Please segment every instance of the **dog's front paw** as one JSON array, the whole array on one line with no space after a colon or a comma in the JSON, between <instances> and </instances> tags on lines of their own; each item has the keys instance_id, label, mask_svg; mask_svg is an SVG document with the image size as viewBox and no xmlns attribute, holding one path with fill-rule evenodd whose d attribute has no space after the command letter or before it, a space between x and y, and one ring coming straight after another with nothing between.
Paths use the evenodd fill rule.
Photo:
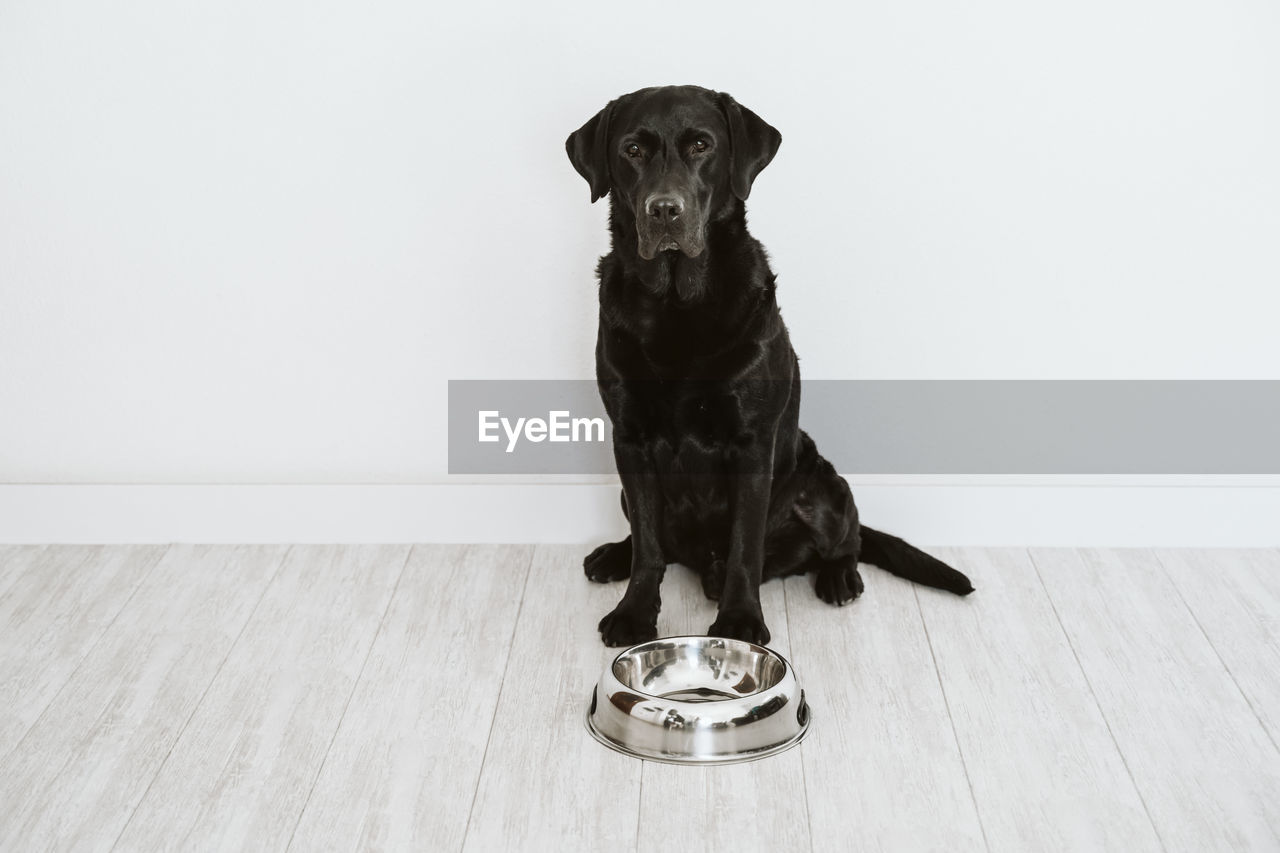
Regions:
<instances>
[{"instance_id":1,"label":"dog's front paw","mask_svg":"<svg viewBox=\"0 0 1280 853\"><path fill-rule=\"evenodd\" d=\"M611 612L602 618L598 626L604 644L611 647L629 646L657 638L656 616L649 616L621 604Z\"/></svg>"},{"instance_id":2,"label":"dog's front paw","mask_svg":"<svg viewBox=\"0 0 1280 853\"><path fill-rule=\"evenodd\" d=\"M599 583L606 583L624 579L631 575L632 554L631 539L628 537L622 541L601 545L589 554L584 560L584 572L589 580Z\"/></svg>"},{"instance_id":3,"label":"dog's front paw","mask_svg":"<svg viewBox=\"0 0 1280 853\"><path fill-rule=\"evenodd\" d=\"M820 600L838 606L842 606L855 600L863 592L864 586L855 562L851 560L837 560L825 564L816 572L815 591Z\"/></svg>"},{"instance_id":4,"label":"dog's front paw","mask_svg":"<svg viewBox=\"0 0 1280 853\"><path fill-rule=\"evenodd\" d=\"M722 611L707 632L709 636L732 638L742 640L760 645L767 645L772 638L761 613L739 610Z\"/></svg>"}]
</instances>

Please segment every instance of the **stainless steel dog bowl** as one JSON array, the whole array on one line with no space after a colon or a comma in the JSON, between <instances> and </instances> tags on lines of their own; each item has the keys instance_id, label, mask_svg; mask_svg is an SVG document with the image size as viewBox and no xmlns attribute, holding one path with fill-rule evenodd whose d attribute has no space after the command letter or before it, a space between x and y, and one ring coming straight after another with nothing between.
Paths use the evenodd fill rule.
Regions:
<instances>
[{"instance_id":1,"label":"stainless steel dog bowl","mask_svg":"<svg viewBox=\"0 0 1280 853\"><path fill-rule=\"evenodd\" d=\"M585 722L593 736L603 744L633 757L678 764L709 765L754 760L786 750L804 738L810 724L810 711L789 662L769 648L733 639L699 636L684 636L653 640L625 650L606 668L592 695Z\"/></svg>"}]
</instances>

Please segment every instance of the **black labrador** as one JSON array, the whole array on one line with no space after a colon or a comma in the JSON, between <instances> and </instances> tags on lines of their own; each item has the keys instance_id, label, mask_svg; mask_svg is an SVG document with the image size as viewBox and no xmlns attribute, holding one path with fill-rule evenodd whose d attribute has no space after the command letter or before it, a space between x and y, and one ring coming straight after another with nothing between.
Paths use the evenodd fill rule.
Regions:
<instances>
[{"instance_id":1,"label":"black labrador","mask_svg":"<svg viewBox=\"0 0 1280 853\"><path fill-rule=\"evenodd\" d=\"M621 601L598 625L608 646L631 645L654 637L665 565L678 562L699 572L705 593L720 604L709 634L765 644L770 638L759 601L762 580L813 571L819 598L841 606L862 593L859 560L880 566L898 576L965 596L974 589L963 574L898 538L860 525L850 487L798 426L800 379L797 360L775 299L775 281L765 250L747 231L744 205L756 177L771 162L782 140L778 131L728 95L693 86L646 88L614 100L567 139L566 150L576 170L589 182L592 202L610 194L611 252L599 262L598 385L613 428L614 453L623 488L622 505L631 527L630 537L598 548L583 561L588 579L600 582L631 578Z\"/></svg>"}]
</instances>

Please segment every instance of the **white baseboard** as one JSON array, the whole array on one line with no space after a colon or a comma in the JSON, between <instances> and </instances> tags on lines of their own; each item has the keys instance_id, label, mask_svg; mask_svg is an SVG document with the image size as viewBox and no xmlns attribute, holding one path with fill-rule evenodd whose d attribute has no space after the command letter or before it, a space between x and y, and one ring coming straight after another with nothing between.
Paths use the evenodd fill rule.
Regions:
<instances>
[{"instance_id":1,"label":"white baseboard","mask_svg":"<svg viewBox=\"0 0 1280 853\"><path fill-rule=\"evenodd\" d=\"M255 485L18 485L0 485L0 543L313 542L571 542L589 543L624 534L616 484ZM854 490L864 523L925 545L1274 547L1280 545L1280 485L1154 484L1147 478L1136 485L1039 482L1034 484L855 483Z\"/></svg>"}]
</instances>

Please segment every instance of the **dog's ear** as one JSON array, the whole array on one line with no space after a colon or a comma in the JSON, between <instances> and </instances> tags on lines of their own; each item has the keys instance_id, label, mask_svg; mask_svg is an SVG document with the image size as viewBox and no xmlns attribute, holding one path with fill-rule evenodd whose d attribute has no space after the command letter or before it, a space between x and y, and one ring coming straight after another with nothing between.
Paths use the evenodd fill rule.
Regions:
<instances>
[{"instance_id":1,"label":"dog's ear","mask_svg":"<svg viewBox=\"0 0 1280 853\"><path fill-rule=\"evenodd\" d=\"M781 143L781 133L749 109L740 105L728 94L720 93L720 105L729 126L731 149L731 186L734 193L741 201L747 199L756 176L771 162Z\"/></svg>"},{"instance_id":2,"label":"dog's ear","mask_svg":"<svg viewBox=\"0 0 1280 853\"><path fill-rule=\"evenodd\" d=\"M566 152L575 169L590 185L592 203L608 194L611 182L609 166L610 159L608 147L610 116L615 102L611 102L566 139Z\"/></svg>"}]
</instances>

